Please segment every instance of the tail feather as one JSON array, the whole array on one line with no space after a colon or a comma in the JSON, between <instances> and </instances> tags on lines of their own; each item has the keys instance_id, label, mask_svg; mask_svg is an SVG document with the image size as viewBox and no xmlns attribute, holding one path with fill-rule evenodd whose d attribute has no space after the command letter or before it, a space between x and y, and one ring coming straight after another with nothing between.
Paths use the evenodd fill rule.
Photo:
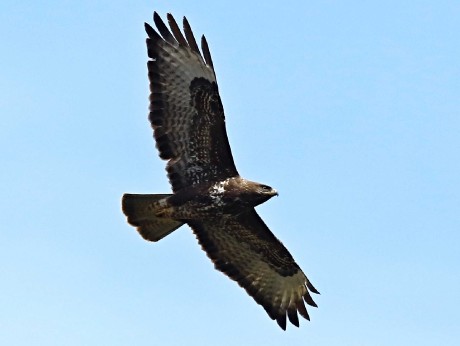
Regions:
<instances>
[{"instance_id":1,"label":"tail feather","mask_svg":"<svg viewBox=\"0 0 460 346\"><path fill-rule=\"evenodd\" d=\"M124 194L122 200L122 208L123 212L127 217L128 223L136 227L137 230L144 239L155 242L161 239L183 225L183 222L178 221L171 219L163 218L155 216L155 211L159 201L170 196L170 194Z\"/></svg>"}]
</instances>

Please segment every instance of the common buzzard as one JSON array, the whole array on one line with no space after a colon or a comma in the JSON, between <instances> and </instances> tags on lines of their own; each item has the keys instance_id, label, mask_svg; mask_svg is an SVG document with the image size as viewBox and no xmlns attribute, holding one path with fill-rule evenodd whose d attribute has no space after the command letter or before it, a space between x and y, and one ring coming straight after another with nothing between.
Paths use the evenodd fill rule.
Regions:
<instances>
[{"instance_id":1,"label":"common buzzard","mask_svg":"<svg viewBox=\"0 0 460 346\"><path fill-rule=\"evenodd\" d=\"M183 35L172 15L167 15L170 30L155 11L153 18L157 31L145 22L149 60L147 64L150 84L150 111L149 116L160 157L167 161L166 169L174 194L125 194L122 199L122 209L130 224L135 226L144 239L156 242L186 223L191 227L203 249L218 269L237 282L258 304L262 305L272 320L276 320L280 327L286 330L286 315L292 324L299 326L298 313L305 318L310 319L304 303L317 307L309 292L318 293L284 246L271 232L253 208L278 194L272 187L241 178L235 166L226 132L224 112L218 90L214 68L207 42L203 35L201 39L201 54L187 19L183 18Z\"/></svg>"}]
</instances>

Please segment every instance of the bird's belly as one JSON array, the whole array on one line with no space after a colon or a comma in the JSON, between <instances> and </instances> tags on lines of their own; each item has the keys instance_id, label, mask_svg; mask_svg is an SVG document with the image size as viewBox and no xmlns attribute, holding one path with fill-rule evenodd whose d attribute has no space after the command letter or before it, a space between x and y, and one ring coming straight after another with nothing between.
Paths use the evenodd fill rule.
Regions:
<instances>
[{"instance_id":1,"label":"bird's belly","mask_svg":"<svg viewBox=\"0 0 460 346\"><path fill-rule=\"evenodd\" d=\"M239 199L217 198L211 197L197 199L191 200L179 206L171 208L168 217L179 220L198 220L208 218L213 218L231 214L235 215L247 210L248 206L243 204Z\"/></svg>"}]
</instances>

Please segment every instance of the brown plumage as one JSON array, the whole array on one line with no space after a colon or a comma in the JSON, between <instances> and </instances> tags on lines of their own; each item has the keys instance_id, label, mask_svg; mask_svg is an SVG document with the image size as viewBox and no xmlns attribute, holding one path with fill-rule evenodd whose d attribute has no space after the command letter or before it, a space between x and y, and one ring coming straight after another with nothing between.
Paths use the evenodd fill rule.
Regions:
<instances>
[{"instance_id":1,"label":"brown plumage","mask_svg":"<svg viewBox=\"0 0 460 346\"><path fill-rule=\"evenodd\" d=\"M298 313L305 318L309 318L304 302L312 306L316 306L309 292L318 293L284 246L271 232L253 208L278 194L271 187L244 179L237 172L226 133L224 112L219 94L212 59L205 36L201 40L201 54L188 21L183 19L184 36L171 13L167 15L170 30L155 11L154 20L158 32L146 23L148 55L150 59L147 64L150 83L150 112L149 116L160 157L167 161L166 169L174 194L160 195L141 195L125 194L121 203L128 220L146 240L157 241L186 223L191 227L202 247L218 269L237 282L258 304L262 305L270 317L276 321L282 329L286 329L286 316L292 324L299 326Z\"/></svg>"}]
</instances>

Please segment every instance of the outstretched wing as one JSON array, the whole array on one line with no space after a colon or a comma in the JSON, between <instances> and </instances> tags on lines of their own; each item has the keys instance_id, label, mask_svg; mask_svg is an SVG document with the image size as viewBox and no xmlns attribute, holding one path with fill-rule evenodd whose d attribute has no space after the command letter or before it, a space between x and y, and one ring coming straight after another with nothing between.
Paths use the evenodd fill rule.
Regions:
<instances>
[{"instance_id":1,"label":"outstretched wing","mask_svg":"<svg viewBox=\"0 0 460 346\"><path fill-rule=\"evenodd\" d=\"M286 330L286 315L293 325L299 326L298 313L309 321L309 316L305 307L304 300L308 305L317 306L310 295L309 290L314 293L319 293L309 281L282 243L274 236L254 209L246 213L212 220L194 221L189 223L203 248L214 263L216 268L238 282L257 303L263 306L270 317L276 321L282 329Z\"/></svg>"},{"instance_id":2,"label":"outstretched wing","mask_svg":"<svg viewBox=\"0 0 460 346\"><path fill-rule=\"evenodd\" d=\"M224 112L218 91L213 65L207 43L203 35L201 43L204 59L200 52L188 22L184 16L184 37L172 15L167 15L171 32L158 15L155 11L154 20L159 34L146 22L148 56L152 59L148 61L148 69L150 84L150 110L149 119L153 127L156 144L162 159L168 160L167 167L168 176L174 191L196 184L208 181L216 181L238 175L232 156L226 132Z\"/></svg>"}]
</instances>

